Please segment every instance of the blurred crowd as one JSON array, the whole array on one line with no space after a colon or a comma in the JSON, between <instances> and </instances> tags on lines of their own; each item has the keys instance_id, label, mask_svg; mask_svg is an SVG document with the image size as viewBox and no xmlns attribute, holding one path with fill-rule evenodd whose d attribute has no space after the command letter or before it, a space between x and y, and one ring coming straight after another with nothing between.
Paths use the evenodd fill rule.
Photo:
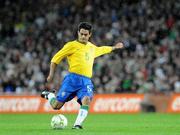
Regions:
<instances>
[{"instance_id":1,"label":"blurred crowd","mask_svg":"<svg viewBox=\"0 0 180 135\"><path fill-rule=\"evenodd\" d=\"M63 78L67 73L68 66L65 60L59 65L52 84L46 84L46 80L49 70L50 61L52 57L58 50L62 48L65 43L76 38L77 25L82 21L87 21L93 24L93 33L91 41L99 46L106 45L112 45L118 41L122 41L130 46L126 49L118 50L108 55L101 56L95 60L94 69L94 74L92 79L95 85L95 89L96 93L120 93L124 92L133 93L160 92L180 92L180 6L180 2L176 0L167 1L145 0L125 0L127 1L119 0L108 1L102 0L63 0L59 1L43 0L5 0L0 2L0 88L0 93L35 94L39 92L43 89L58 89Z\"/></svg>"}]
</instances>

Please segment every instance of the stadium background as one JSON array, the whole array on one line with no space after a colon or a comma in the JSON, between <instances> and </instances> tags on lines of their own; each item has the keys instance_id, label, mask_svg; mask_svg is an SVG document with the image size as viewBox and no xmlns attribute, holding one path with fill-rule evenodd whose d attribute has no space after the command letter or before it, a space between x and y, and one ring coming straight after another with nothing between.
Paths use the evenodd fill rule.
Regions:
<instances>
[{"instance_id":1,"label":"stadium background","mask_svg":"<svg viewBox=\"0 0 180 135\"><path fill-rule=\"evenodd\" d=\"M87 21L93 24L94 28L92 41L98 45L111 45L118 41L123 41L131 45L128 49L116 52L110 55L106 55L97 59L94 68L94 75L93 79L95 86L96 93L143 93L152 91L161 92L180 92L180 68L179 53L180 35L179 9L180 5L179 2L174 0L170 1L140 0L142 1L121 1L117 0L109 1L96 0L92 1L78 0L63 1L31 0L27 1L23 0L5 0L1 1L0 14L0 58L1 62L0 69L0 92L4 94L6 93L15 94L36 94L45 87L44 83L48 73L50 60L53 54L63 47L64 43L74 39L74 34L76 30L77 26L80 21ZM67 71L67 65L65 61L59 66L53 86L48 87L58 89L60 83Z\"/></svg>"},{"instance_id":2,"label":"stadium background","mask_svg":"<svg viewBox=\"0 0 180 135\"><path fill-rule=\"evenodd\" d=\"M158 0L89 0L2 0L0 2L0 130L0 135L22 135L41 134L46 135L53 134L72 135L70 134L84 135L123 135L178 135L180 132L179 128L180 122L180 52L180 4L179 0L164 1ZM45 85L45 80L49 70L50 59L67 41L72 40L76 37L77 24L82 21L89 21L94 27L93 34L91 41L98 45L111 45L119 41L122 41L131 46L126 49L116 51L109 55L96 59L94 67L94 75L92 79L95 85L95 91L96 95L91 106L90 113L85 124L85 130L79 132L75 132L71 130L74 121L79 107L74 100L65 105L61 111L53 111L45 100L41 99L39 95L41 90L54 88L58 89L61 82L67 71L67 62L63 61L59 66L53 84L49 85ZM49 123L53 115L58 113L63 113L68 119L69 124L67 128L62 131L57 131L51 130ZM140 113L141 111L146 112L159 112L157 113Z\"/></svg>"},{"instance_id":3,"label":"stadium background","mask_svg":"<svg viewBox=\"0 0 180 135\"><path fill-rule=\"evenodd\" d=\"M3 95L38 95L42 89L58 89L61 82L67 71L67 64L64 60L59 66L54 81L51 85L45 85L45 81L49 70L50 59L67 41L72 40L76 37L76 29L79 22L84 21L88 21L94 26L93 35L91 41L99 45L111 45L118 41L122 41L131 46L126 49L117 51L110 55L103 56L95 61L93 81L95 85L95 93L100 94L129 93L141 94L150 93L155 95L160 93L166 95L172 96L172 93L180 93L180 57L179 52L180 38L179 34L180 28L180 24L179 20L180 16L179 10L180 6L179 2L174 0L170 1L156 1L152 0L130 1L132 0L124 1L115 0L113 1L91 0L50 1L44 0L31 0L27 1L23 0L6 0L1 2L0 15L0 58L1 62L0 69L0 93Z\"/></svg>"}]
</instances>

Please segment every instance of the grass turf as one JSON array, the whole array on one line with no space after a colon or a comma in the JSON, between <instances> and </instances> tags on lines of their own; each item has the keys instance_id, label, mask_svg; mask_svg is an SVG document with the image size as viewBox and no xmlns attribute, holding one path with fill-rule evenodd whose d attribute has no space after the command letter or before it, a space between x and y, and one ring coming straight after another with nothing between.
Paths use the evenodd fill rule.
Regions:
<instances>
[{"instance_id":1,"label":"grass turf","mask_svg":"<svg viewBox=\"0 0 180 135\"><path fill-rule=\"evenodd\" d=\"M50 121L53 114L0 114L0 135L180 135L180 114L90 114L84 124L84 130L71 130L74 120L75 122L76 115L65 115L68 119L68 127L62 130L55 130L51 129L50 125Z\"/></svg>"}]
</instances>

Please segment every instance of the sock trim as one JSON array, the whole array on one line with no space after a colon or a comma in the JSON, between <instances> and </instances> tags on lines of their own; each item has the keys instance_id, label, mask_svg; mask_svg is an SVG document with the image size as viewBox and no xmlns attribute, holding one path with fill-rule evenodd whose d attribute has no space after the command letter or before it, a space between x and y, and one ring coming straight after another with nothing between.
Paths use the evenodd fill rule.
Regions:
<instances>
[{"instance_id":1,"label":"sock trim","mask_svg":"<svg viewBox=\"0 0 180 135\"><path fill-rule=\"evenodd\" d=\"M83 105L79 108L82 109L89 111L87 110L89 110L89 106L87 105Z\"/></svg>"},{"instance_id":2,"label":"sock trim","mask_svg":"<svg viewBox=\"0 0 180 135\"><path fill-rule=\"evenodd\" d=\"M56 99L55 97L54 97L50 99L49 103L52 105L55 103Z\"/></svg>"}]
</instances>

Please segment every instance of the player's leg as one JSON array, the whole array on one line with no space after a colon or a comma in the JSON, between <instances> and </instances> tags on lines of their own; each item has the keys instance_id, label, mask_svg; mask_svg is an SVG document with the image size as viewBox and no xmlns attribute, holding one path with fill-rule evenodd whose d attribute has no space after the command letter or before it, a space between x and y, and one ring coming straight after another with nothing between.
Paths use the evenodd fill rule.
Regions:
<instances>
[{"instance_id":1,"label":"player's leg","mask_svg":"<svg viewBox=\"0 0 180 135\"><path fill-rule=\"evenodd\" d=\"M79 96L77 97L81 100L80 101L81 106L79 110L78 115L74 124L73 129L82 129L82 125L88 115L89 107L90 104L93 96L93 85L88 85L87 88L84 89L79 91L77 96Z\"/></svg>"},{"instance_id":2,"label":"player's leg","mask_svg":"<svg viewBox=\"0 0 180 135\"><path fill-rule=\"evenodd\" d=\"M45 90L41 93L41 97L42 97L48 100L51 106L54 110L57 110L61 109L61 108L64 104L64 102L61 102L57 100L55 95L54 92L50 92L46 90Z\"/></svg>"},{"instance_id":3,"label":"player's leg","mask_svg":"<svg viewBox=\"0 0 180 135\"><path fill-rule=\"evenodd\" d=\"M41 93L41 96L47 99L48 99L49 102L52 107L52 108L56 110L61 109L65 102L66 102L70 99L74 97L71 96L73 96L71 91L72 89L73 88L69 85L71 84L70 77L68 74L64 79L60 88L56 96L54 92L51 92L46 90Z\"/></svg>"}]
</instances>

